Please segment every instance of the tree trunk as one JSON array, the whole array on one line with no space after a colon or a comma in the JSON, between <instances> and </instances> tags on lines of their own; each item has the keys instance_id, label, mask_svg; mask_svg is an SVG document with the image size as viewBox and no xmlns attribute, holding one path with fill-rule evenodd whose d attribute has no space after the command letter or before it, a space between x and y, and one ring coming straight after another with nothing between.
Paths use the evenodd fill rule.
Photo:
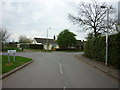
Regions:
<instances>
[{"instance_id":1,"label":"tree trunk","mask_svg":"<svg viewBox=\"0 0 120 90\"><path fill-rule=\"evenodd\" d=\"M99 36L97 34L96 27L94 27L94 37L95 37Z\"/></svg>"}]
</instances>

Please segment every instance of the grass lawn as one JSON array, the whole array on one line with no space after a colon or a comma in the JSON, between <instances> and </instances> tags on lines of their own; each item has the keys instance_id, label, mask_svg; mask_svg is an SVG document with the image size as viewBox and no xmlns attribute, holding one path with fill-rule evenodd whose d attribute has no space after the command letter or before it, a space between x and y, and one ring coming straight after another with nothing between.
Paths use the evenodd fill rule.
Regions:
<instances>
[{"instance_id":1,"label":"grass lawn","mask_svg":"<svg viewBox=\"0 0 120 90\"><path fill-rule=\"evenodd\" d=\"M13 60L13 56L10 56L11 61L12 62L8 63L8 56L2 55L0 55L0 67L1 65L0 70L1 71L3 72L0 72L0 75L2 73L3 74L12 70L17 67L22 65L32 60L32 59L24 57L18 56L14 57L17 59L14 61ZM1 58L2 58L2 59L1 60ZM1 68L2 68L2 69L1 70Z\"/></svg>"}]
</instances>

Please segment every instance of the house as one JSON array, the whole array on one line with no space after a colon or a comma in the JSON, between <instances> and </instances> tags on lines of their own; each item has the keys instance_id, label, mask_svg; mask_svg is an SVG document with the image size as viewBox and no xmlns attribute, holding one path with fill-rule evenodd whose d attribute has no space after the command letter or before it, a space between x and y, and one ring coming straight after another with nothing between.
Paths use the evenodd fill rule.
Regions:
<instances>
[{"instance_id":1,"label":"house","mask_svg":"<svg viewBox=\"0 0 120 90\"><path fill-rule=\"evenodd\" d=\"M76 47L77 50L83 50L84 48L84 39L83 42L81 40L77 40Z\"/></svg>"},{"instance_id":2,"label":"house","mask_svg":"<svg viewBox=\"0 0 120 90\"><path fill-rule=\"evenodd\" d=\"M77 50L83 50L84 44L83 46L84 42L83 40L83 42L80 40L76 40L76 45L68 47L69 48Z\"/></svg>"},{"instance_id":3,"label":"house","mask_svg":"<svg viewBox=\"0 0 120 90\"><path fill-rule=\"evenodd\" d=\"M40 38L34 38L32 44L34 44L43 45L43 49L46 50L51 50L59 48L59 47L54 39Z\"/></svg>"}]
</instances>

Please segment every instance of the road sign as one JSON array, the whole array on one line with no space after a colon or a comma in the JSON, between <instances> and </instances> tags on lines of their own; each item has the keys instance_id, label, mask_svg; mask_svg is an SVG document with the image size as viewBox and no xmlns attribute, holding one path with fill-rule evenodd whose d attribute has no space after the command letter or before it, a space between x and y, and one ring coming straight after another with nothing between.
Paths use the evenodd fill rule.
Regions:
<instances>
[{"instance_id":1,"label":"road sign","mask_svg":"<svg viewBox=\"0 0 120 90\"><path fill-rule=\"evenodd\" d=\"M16 50L9 50L7 51L8 53L8 63L10 63L10 55L14 55L14 58L13 56L15 62L15 58Z\"/></svg>"},{"instance_id":2,"label":"road sign","mask_svg":"<svg viewBox=\"0 0 120 90\"><path fill-rule=\"evenodd\" d=\"M8 54L15 54L16 52L16 50L8 50Z\"/></svg>"}]
</instances>

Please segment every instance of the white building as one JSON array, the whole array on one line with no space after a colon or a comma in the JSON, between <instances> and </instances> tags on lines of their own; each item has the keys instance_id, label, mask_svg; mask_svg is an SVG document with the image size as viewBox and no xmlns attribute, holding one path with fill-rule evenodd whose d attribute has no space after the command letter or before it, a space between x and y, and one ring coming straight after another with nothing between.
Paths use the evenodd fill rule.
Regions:
<instances>
[{"instance_id":1,"label":"white building","mask_svg":"<svg viewBox=\"0 0 120 90\"><path fill-rule=\"evenodd\" d=\"M52 39L42 38L34 38L32 44L44 45L43 46L43 48L46 50L50 50L59 48L59 47L56 42L56 41Z\"/></svg>"}]
</instances>

